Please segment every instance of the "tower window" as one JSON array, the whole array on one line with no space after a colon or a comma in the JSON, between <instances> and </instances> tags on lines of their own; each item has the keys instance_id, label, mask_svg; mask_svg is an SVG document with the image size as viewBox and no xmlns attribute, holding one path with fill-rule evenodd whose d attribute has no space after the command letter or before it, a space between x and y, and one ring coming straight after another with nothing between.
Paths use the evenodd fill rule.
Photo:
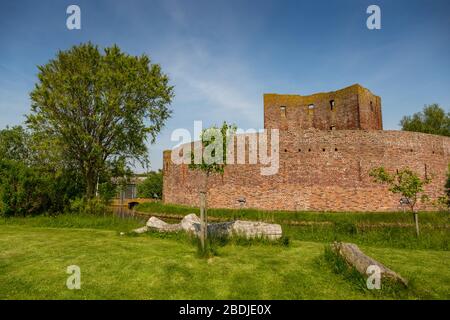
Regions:
<instances>
[{"instance_id":1,"label":"tower window","mask_svg":"<svg viewBox=\"0 0 450 320\"><path fill-rule=\"evenodd\" d=\"M315 108L314 104L309 104L308 107L309 110L313 110Z\"/></svg>"},{"instance_id":2,"label":"tower window","mask_svg":"<svg viewBox=\"0 0 450 320\"><path fill-rule=\"evenodd\" d=\"M334 110L335 102L334 100L330 100L330 110L333 111Z\"/></svg>"},{"instance_id":3,"label":"tower window","mask_svg":"<svg viewBox=\"0 0 450 320\"><path fill-rule=\"evenodd\" d=\"M370 100L370 108L372 112L374 111L373 104L372 100L371 102Z\"/></svg>"},{"instance_id":4,"label":"tower window","mask_svg":"<svg viewBox=\"0 0 450 320\"><path fill-rule=\"evenodd\" d=\"M286 115L286 106L280 106L280 112L282 117L285 117Z\"/></svg>"}]
</instances>

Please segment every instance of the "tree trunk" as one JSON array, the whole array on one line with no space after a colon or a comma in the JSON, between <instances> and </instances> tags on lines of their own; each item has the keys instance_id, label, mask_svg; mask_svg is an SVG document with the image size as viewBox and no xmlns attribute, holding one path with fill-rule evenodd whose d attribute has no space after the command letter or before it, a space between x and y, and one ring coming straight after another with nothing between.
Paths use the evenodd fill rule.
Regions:
<instances>
[{"instance_id":1,"label":"tree trunk","mask_svg":"<svg viewBox=\"0 0 450 320\"><path fill-rule=\"evenodd\" d=\"M420 235L419 224L418 217L418 213L416 212L414 212L414 217L416 232L417 237L421 236Z\"/></svg>"},{"instance_id":2,"label":"tree trunk","mask_svg":"<svg viewBox=\"0 0 450 320\"><path fill-rule=\"evenodd\" d=\"M205 250L206 230L206 192L201 191L200 194L200 222L201 220L200 227L200 240L203 253Z\"/></svg>"},{"instance_id":3,"label":"tree trunk","mask_svg":"<svg viewBox=\"0 0 450 320\"><path fill-rule=\"evenodd\" d=\"M97 179L96 177L99 174L92 169L88 169L86 175L85 180L86 178L86 197L87 199L91 199L95 196Z\"/></svg>"},{"instance_id":4,"label":"tree trunk","mask_svg":"<svg viewBox=\"0 0 450 320\"><path fill-rule=\"evenodd\" d=\"M205 172L203 190L200 191L200 218L201 222L200 227L200 239L203 252L205 251L205 242L207 238L207 198L208 184L209 172Z\"/></svg>"}]
</instances>

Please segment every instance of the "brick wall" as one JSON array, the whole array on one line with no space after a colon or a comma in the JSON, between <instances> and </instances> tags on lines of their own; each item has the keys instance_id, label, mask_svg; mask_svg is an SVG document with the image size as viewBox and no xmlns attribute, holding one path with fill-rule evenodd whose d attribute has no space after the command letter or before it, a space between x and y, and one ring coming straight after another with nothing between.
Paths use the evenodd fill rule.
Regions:
<instances>
[{"instance_id":1,"label":"brick wall","mask_svg":"<svg viewBox=\"0 0 450 320\"><path fill-rule=\"evenodd\" d=\"M294 132L288 131L280 131L280 166L278 174L270 176L261 176L260 165L227 165L224 176L218 175L210 179L208 201L210 207L233 208L239 207L237 199L246 197L246 207L279 210L373 211L392 211L399 210L398 204L399 196L389 193L386 187L374 184L368 174L372 167L383 166L392 171L408 167L423 175L433 176L433 181L426 189L433 198L442 195L446 177L447 166L450 161L450 138L414 132L370 130L345 130L327 131L311 129ZM164 202L198 206L198 191L203 182L202 173L188 169L187 165L173 165L170 161L170 151L164 151ZM421 209L435 210L435 207L420 205Z\"/></svg>"},{"instance_id":2,"label":"brick wall","mask_svg":"<svg viewBox=\"0 0 450 320\"><path fill-rule=\"evenodd\" d=\"M354 85L338 91L307 96L266 94L264 98L264 128L280 128L280 166L277 175L265 176L260 174L261 165L247 164L236 164L227 166L224 175L210 177L208 201L210 207L239 208L238 198L246 198L246 207L273 210L379 211L399 211L399 196L388 192L387 187L373 183L368 174L373 167L383 166L392 171L406 167L432 178L432 183L426 188L433 199L443 194L447 168L450 158L450 138L420 133L397 131L382 131L381 98L359 85ZM165 151L163 169L164 184L163 197L164 202L198 206L198 192L205 182L202 173L190 170L187 165L176 165L171 162L171 151ZM431 205L419 205L420 209L435 210Z\"/></svg>"}]
</instances>

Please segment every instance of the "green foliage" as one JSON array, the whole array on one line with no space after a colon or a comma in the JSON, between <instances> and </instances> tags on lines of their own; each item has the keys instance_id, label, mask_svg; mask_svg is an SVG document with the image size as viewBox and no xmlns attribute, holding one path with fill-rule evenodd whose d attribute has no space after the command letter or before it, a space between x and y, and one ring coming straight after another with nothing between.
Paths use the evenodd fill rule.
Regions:
<instances>
[{"instance_id":1,"label":"green foliage","mask_svg":"<svg viewBox=\"0 0 450 320\"><path fill-rule=\"evenodd\" d=\"M106 204L110 203L117 193L117 186L110 181L106 181L98 184L98 193L101 200Z\"/></svg>"},{"instance_id":2,"label":"green foliage","mask_svg":"<svg viewBox=\"0 0 450 320\"><path fill-rule=\"evenodd\" d=\"M130 230L140 227L146 221L133 217L125 218L114 215L109 212L104 215L97 215L87 214L80 211L80 214L64 213L56 215L40 215L25 217L10 217L6 219L0 219L0 227L4 225L13 226L33 227L38 228L69 229L90 229L111 230L119 232Z\"/></svg>"},{"instance_id":3,"label":"green foliage","mask_svg":"<svg viewBox=\"0 0 450 320\"><path fill-rule=\"evenodd\" d=\"M76 182L68 172L64 173L65 174L46 171L33 167L29 167L22 163L8 160L0 160L0 214L6 216L23 216L40 214L45 213L54 213L62 211L67 204L70 198L78 194L79 190Z\"/></svg>"},{"instance_id":4,"label":"green foliage","mask_svg":"<svg viewBox=\"0 0 450 320\"><path fill-rule=\"evenodd\" d=\"M43 177L24 165L13 161L2 160L0 163L0 213L4 216L10 216L17 215L24 216L44 212L49 205L50 200L47 191L47 183Z\"/></svg>"},{"instance_id":5,"label":"green foliage","mask_svg":"<svg viewBox=\"0 0 450 320\"><path fill-rule=\"evenodd\" d=\"M163 177L162 172L160 169L157 173L153 171L148 173L146 179L141 183L137 185L138 198L145 198L162 199L163 185Z\"/></svg>"},{"instance_id":6,"label":"green foliage","mask_svg":"<svg viewBox=\"0 0 450 320\"><path fill-rule=\"evenodd\" d=\"M69 210L70 213L78 214L99 215L104 215L109 212L107 204L100 198L80 198L72 200L70 203Z\"/></svg>"},{"instance_id":7,"label":"green foliage","mask_svg":"<svg viewBox=\"0 0 450 320\"><path fill-rule=\"evenodd\" d=\"M396 172L395 174L391 174L387 172L385 168L379 167L371 170L369 174L373 178L375 182L389 185L389 190L393 193L400 194L408 200L408 204L413 212L416 204L419 199L419 195L422 193L422 196L420 198L423 202L427 200L426 194L423 194L425 185L432 181L429 178L421 179L418 174L408 168L405 168Z\"/></svg>"},{"instance_id":8,"label":"green foliage","mask_svg":"<svg viewBox=\"0 0 450 320\"><path fill-rule=\"evenodd\" d=\"M30 159L31 154L30 145L30 135L23 127L19 126L15 126L11 128L6 127L6 129L0 130L0 159L8 160L12 160L16 161L25 162Z\"/></svg>"},{"instance_id":9,"label":"green foliage","mask_svg":"<svg viewBox=\"0 0 450 320\"><path fill-rule=\"evenodd\" d=\"M29 127L44 141L51 141L54 146L60 149L61 159L82 174L86 189L85 193L88 198L93 197L100 173L108 166L108 161L112 162L117 159L136 160L145 163L148 151L145 142L149 135L152 143L171 113L168 107L173 97L173 87L169 86L169 80L158 64L152 64L148 56L131 56L122 52L116 45L104 49L102 53L97 46L89 43L75 46L66 51L59 51L55 59L50 60L47 64L39 67L38 82L31 93L32 111L27 120Z\"/></svg>"},{"instance_id":10,"label":"green foliage","mask_svg":"<svg viewBox=\"0 0 450 320\"><path fill-rule=\"evenodd\" d=\"M422 112L415 113L411 116L405 116L400 122L401 127L402 125L402 130L409 131L421 132L433 134L446 136L450 136L450 112L446 112L437 104L426 105Z\"/></svg>"}]
</instances>

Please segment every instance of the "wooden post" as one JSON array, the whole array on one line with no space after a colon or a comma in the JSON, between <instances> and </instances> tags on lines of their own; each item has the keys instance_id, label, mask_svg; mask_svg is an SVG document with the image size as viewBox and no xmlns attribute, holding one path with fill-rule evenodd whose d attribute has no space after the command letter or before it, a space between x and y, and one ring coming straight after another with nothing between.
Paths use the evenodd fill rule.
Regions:
<instances>
[{"instance_id":1,"label":"wooden post","mask_svg":"<svg viewBox=\"0 0 450 320\"><path fill-rule=\"evenodd\" d=\"M418 213L416 212L414 212L414 216L416 231L417 236L418 238L420 234L419 229Z\"/></svg>"},{"instance_id":2,"label":"wooden post","mask_svg":"<svg viewBox=\"0 0 450 320\"><path fill-rule=\"evenodd\" d=\"M205 250L206 230L207 227L206 222L206 192L202 191L200 193L200 218L201 222L200 229L200 236L201 246L204 253Z\"/></svg>"}]
</instances>

